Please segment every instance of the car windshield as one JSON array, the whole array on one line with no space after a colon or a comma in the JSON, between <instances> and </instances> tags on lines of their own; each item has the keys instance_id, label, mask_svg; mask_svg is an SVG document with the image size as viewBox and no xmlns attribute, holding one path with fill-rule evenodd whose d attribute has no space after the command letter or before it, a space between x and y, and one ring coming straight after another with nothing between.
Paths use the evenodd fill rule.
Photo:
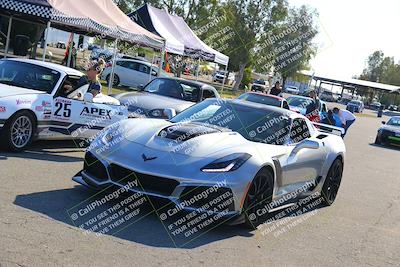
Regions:
<instances>
[{"instance_id":1,"label":"car windshield","mask_svg":"<svg viewBox=\"0 0 400 267\"><path fill-rule=\"evenodd\" d=\"M52 92L60 77L60 73L54 70L53 70L33 64L23 62L4 60L0 60L0 83L23 88L36 90L48 93Z\"/></svg>"},{"instance_id":2,"label":"car windshield","mask_svg":"<svg viewBox=\"0 0 400 267\"><path fill-rule=\"evenodd\" d=\"M151 82L145 87L144 91L150 93L179 99L193 102L197 102L200 91L198 87L193 85L187 84L175 79L169 79L159 78L155 79Z\"/></svg>"},{"instance_id":3,"label":"car windshield","mask_svg":"<svg viewBox=\"0 0 400 267\"><path fill-rule=\"evenodd\" d=\"M263 80L255 80L254 83L255 84L265 85L265 81Z\"/></svg>"},{"instance_id":4,"label":"car windshield","mask_svg":"<svg viewBox=\"0 0 400 267\"><path fill-rule=\"evenodd\" d=\"M350 101L349 104L356 105L361 105L361 102L357 101Z\"/></svg>"},{"instance_id":5,"label":"car windshield","mask_svg":"<svg viewBox=\"0 0 400 267\"><path fill-rule=\"evenodd\" d=\"M395 126L399 126L400 128L400 117L395 117L397 118L392 118L388 121L387 125Z\"/></svg>"},{"instance_id":6,"label":"car windshield","mask_svg":"<svg viewBox=\"0 0 400 267\"><path fill-rule=\"evenodd\" d=\"M281 112L258 108L241 103L229 102L221 100L209 99L189 108L170 120L174 123L196 122L213 126L226 128L239 133L249 141L271 144L282 145L289 137L289 133L291 122L290 118Z\"/></svg>"},{"instance_id":7,"label":"car windshield","mask_svg":"<svg viewBox=\"0 0 400 267\"><path fill-rule=\"evenodd\" d=\"M298 107L302 107L304 108L308 106L308 105L312 103L312 99L310 98L291 97L290 97L288 99L287 97L287 102L288 102L290 106Z\"/></svg>"},{"instance_id":8,"label":"car windshield","mask_svg":"<svg viewBox=\"0 0 400 267\"><path fill-rule=\"evenodd\" d=\"M280 100L273 97L262 95L253 94L249 93L245 93L247 94L243 94L237 98L240 99L252 102L268 105L277 107L281 107L281 102Z\"/></svg>"}]
</instances>

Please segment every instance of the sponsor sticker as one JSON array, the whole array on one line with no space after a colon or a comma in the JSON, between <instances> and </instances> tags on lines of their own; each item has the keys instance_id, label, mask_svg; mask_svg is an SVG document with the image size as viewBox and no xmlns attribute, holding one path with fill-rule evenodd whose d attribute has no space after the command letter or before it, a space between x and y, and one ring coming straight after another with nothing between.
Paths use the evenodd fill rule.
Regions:
<instances>
[{"instance_id":1,"label":"sponsor sticker","mask_svg":"<svg viewBox=\"0 0 400 267\"><path fill-rule=\"evenodd\" d=\"M17 99L16 102L17 105L19 105L32 104L32 101L31 100L27 100Z\"/></svg>"},{"instance_id":2,"label":"sponsor sticker","mask_svg":"<svg viewBox=\"0 0 400 267\"><path fill-rule=\"evenodd\" d=\"M2 113L6 112L6 107L2 106L0 106L0 113Z\"/></svg>"},{"instance_id":3,"label":"sponsor sticker","mask_svg":"<svg viewBox=\"0 0 400 267\"><path fill-rule=\"evenodd\" d=\"M35 109L35 111L43 111L44 109L44 107L42 106L36 106Z\"/></svg>"}]
</instances>

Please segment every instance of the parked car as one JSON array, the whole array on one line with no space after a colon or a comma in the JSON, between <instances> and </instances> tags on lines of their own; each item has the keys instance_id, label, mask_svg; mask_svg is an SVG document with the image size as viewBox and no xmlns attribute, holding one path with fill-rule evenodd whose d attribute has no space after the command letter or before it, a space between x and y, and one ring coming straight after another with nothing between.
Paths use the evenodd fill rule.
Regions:
<instances>
[{"instance_id":1,"label":"parked car","mask_svg":"<svg viewBox=\"0 0 400 267\"><path fill-rule=\"evenodd\" d=\"M158 76L159 68L156 66L148 62L130 59L118 59L115 64L113 85L118 87L118 85L137 88L141 85L145 85ZM112 68L112 64L107 64L100 78L109 82ZM167 77L169 76L162 71L162 77Z\"/></svg>"},{"instance_id":2,"label":"parked car","mask_svg":"<svg viewBox=\"0 0 400 267\"><path fill-rule=\"evenodd\" d=\"M349 102L346 107L347 110L353 113L362 113L364 109L364 105L362 101L358 100L353 100Z\"/></svg>"},{"instance_id":3,"label":"parked car","mask_svg":"<svg viewBox=\"0 0 400 267\"><path fill-rule=\"evenodd\" d=\"M103 128L122 119L128 118L128 112L126 107L120 105L118 100L100 93L94 99L92 93L87 93L89 84L78 86L82 73L76 70L59 65L40 61L23 59L0 60L0 141L3 147L11 151L20 151L25 149L34 139L43 140L55 139L60 140L91 138ZM70 86L75 89L67 93L64 92Z\"/></svg>"},{"instance_id":4,"label":"parked car","mask_svg":"<svg viewBox=\"0 0 400 267\"><path fill-rule=\"evenodd\" d=\"M287 101L291 110L301 114L304 115L306 114L307 106L311 104L313 100L313 99L309 97L299 96L291 96L287 98ZM327 112L328 110L326 102L320 100L320 111L323 112Z\"/></svg>"},{"instance_id":5,"label":"parked car","mask_svg":"<svg viewBox=\"0 0 400 267\"><path fill-rule=\"evenodd\" d=\"M331 91L324 91L319 95L320 99L328 102L336 102L337 100L334 95Z\"/></svg>"},{"instance_id":6,"label":"parked car","mask_svg":"<svg viewBox=\"0 0 400 267\"><path fill-rule=\"evenodd\" d=\"M389 111L398 111L398 106L394 105L390 105L388 108Z\"/></svg>"},{"instance_id":7,"label":"parked car","mask_svg":"<svg viewBox=\"0 0 400 267\"><path fill-rule=\"evenodd\" d=\"M189 108L170 120L141 119L127 120L112 126L96 139L86 154L83 170L72 179L78 183L97 190L111 186L124 187L126 191L160 198L174 203L173 208L189 212L204 221L213 218L231 219L233 224L245 223L249 227L257 227L267 216L269 207L276 208L309 196L318 194L325 205L333 204L338 193L342 178L346 150L342 137L320 131L304 116L284 109L238 100L228 100L208 99ZM163 220L175 214L166 212ZM114 139L123 141L113 143Z\"/></svg>"},{"instance_id":8,"label":"parked car","mask_svg":"<svg viewBox=\"0 0 400 267\"><path fill-rule=\"evenodd\" d=\"M58 43L57 41L56 48L65 49L66 49L66 43L64 42L59 41Z\"/></svg>"},{"instance_id":9,"label":"parked car","mask_svg":"<svg viewBox=\"0 0 400 267\"><path fill-rule=\"evenodd\" d=\"M234 80L234 74L232 73L227 72L223 71L216 71L213 77L213 81L216 82L223 83L224 78L225 76L225 84L233 84Z\"/></svg>"},{"instance_id":10,"label":"parked car","mask_svg":"<svg viewBox=\"0 0 400 267\"><path fill-rule=\"evenodd\" d=\"M121 104L127 105L131 117L168 118L173 115L177 114L189 107L208 98L218 98L220 97L217 91L214 87L203 83L174 78L156 78L144 87L139 86L140 92L125 93L114 95L116 99L120 100Z\"/></svg>"},{"instance_id":11,"label":"parked car","mask_svg":"<svg viewBox=\"0 0 400 267\"><path fill-rule=\"evenodd\" d=\"M287 86L285 90L284 91L284 92L295 95L299 95L300 91L299 90L296 86Z\"/></svg>"},{"instance_id":12,"label":"parked car","mask_svg":"<svg viewBox=\"0 0 400 267\"><path fill-rule=\"evenodd\" d=\"M268 82L265 81L261 79L257 79L256 81L255 79L251 85L251 91L259 91L264 93L268 91Z\"/></svg>"},{"instance_id":13,"label":"parked car","mask_svg":"<svg viewBox=\"0 0 400 267\"><path fill-rule=\"evenodd\" d=\"M373 110L379 110L382 104L379 102L374 102L368 106Z\"/></svg>"},{"instance_id":14,"label":"parked car","mask_svg":"<svg viewBox=\"0 0 400 267\"><path fill-rule=\"evenodd\" d=\"M266 105L278 107L290 110L289 105L285 98L280 97L278 96L267 94L255 92L249 92L241 95L237 98L239 99Z\"/></svg>"},{"instance_id":15,"label":"parked car","mask_svg":"<svg viewBox=\"0 0 400 267\"><path fill-rule=\"evenodd\" d=\"M375 144L392 145L400 146L400 116L395 116L390 119L387 123L384 121L381 123L383 124L379 129L375 140Z\"/></svg>"}]
</instances>

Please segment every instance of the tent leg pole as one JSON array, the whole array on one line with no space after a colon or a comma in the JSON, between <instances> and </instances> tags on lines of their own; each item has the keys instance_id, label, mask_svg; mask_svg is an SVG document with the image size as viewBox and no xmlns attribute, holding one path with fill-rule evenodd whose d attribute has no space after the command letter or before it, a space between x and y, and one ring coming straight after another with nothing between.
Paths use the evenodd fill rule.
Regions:
<instances>
[{"instance_id":1,"label":"tent leg pole","mask_svg":"<svg viewBox=\"0 0 400 267\"><path fill-rule=\"evenodd\" d=\"M48 38L51 25L51 24L50 20L47 24L46 32L45 36L44 45L43 52L42 61L45 61L46 59L47 46L48 42Z\"/></svg>"},{"instance_id":2,"label":"tent leg pole","mask_svg":"<svg viewBox=\"0 0 400 267\"><path fill-rule=\"evenodd\" d=\"M153 55L150 67L149 77L149 81L147 82L150 82L152 77L152 70L153 64L155 57L155 53L153 53Z\"/></svg>"},{"instance_id":3,"label":"tent leg pole","mask_svg":"<svg viewBox=\"0 0 400 267\"><path fill-rule=\"evenodd\" d=\"M199 74L200 68L200 59L199 57L198 62L196 76L196 81L198 81Z\"/></svg>"},{"instance_id":4,"label":"tent leg pole","mask_svg":"<svg viewBox=\"0 0 400 267\"><path fill-rule=\"evenodd\" d=\"M9 49L10 37L11 33L12 21L12 16L10 16L9 21L7 33L7 36L5 49L4 58L7 58L7 56Z\"/></svg>"},{"instance_id":5,"label":"tent leg pole","mask_svg":"<svg viewBox=\"0 0 400 267\"><path fill-rule=\"evenodd\" d=\"M70 67L70 65L72 57L72 52L74 40L74 33L71 33L71 41L69 45L69 51L67 63L67 66Z\"/></svg>"},{"instance_id":6,"label":"tent leg pole","mask_svg":"<svg viewBox=\"0 0 400 267\"><path fill-rule=\"evenodd\" d=\"M164 40L164 43L163 47L161 51L161 59L159 68L158 77L161 77L161 73L163 69L164 59L166 52L166 43Z\"/></svg>"},{"instance_id":7,"label":"tent leg pole","mask_svg":"<svg viewBox=\"0 0 400 267\"><path fill-rule=\"evenodd\" d=\"M115 42L115 49L113 57L111 73L110 72L110 77L108 83L108 94L109 96L112 92L113 83L114 79L114 73L115 69L116 61L118 50L118 39L116 39Z\"/></svg>"},{"instance_id":8,"label":"tent leg pole","mask_svg":"<svg viewBox=\"0 0 400 267\"><path fill-rule=\"evenodd\" d=\"M225 73L222 85L221 92L223 92L225 84L227 71L228 67L228 65L226 65L225 68Z\"/></svg>"}]
</instances>

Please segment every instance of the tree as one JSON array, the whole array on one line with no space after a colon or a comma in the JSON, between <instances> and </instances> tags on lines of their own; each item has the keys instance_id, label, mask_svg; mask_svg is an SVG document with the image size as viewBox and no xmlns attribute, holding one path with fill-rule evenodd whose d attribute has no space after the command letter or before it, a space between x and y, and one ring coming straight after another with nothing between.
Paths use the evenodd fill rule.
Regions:
<instances>
[{"instance_id":1,"label":"tree","mask_svg":"<svg viewBox=\"0 0 400 267\"><path fill-rule=\"evenodd\" d=\"M308 64L310 60L315 54L317 50L312 41L318 32L317 28L314 21L317 14L315 10L310 9L305 6L297 8L290 8L283 23L277 23L268 25L268 30L262 37L261 48L258 54L261 54L256 61L256 70L260 72L269 72L273 69L275 73L279 73L283 80L283 87L287 78L296 76L297 72L309 68Z\"/></svg>"},{"instance_id":2,"label":"tree","mask_svg":"<svg viewBox=\"0 0 400 267\"><path fill-rule=\"evenodd\" d=\"M364 69L362 74L360 77L360 79L374 82L378 82L379 80L379 76L381 75L380 70L380 66L383 60L384 54L382 51L376 51L368 57L367 64L367 68Z\"/></svg>"}]
</instances>

